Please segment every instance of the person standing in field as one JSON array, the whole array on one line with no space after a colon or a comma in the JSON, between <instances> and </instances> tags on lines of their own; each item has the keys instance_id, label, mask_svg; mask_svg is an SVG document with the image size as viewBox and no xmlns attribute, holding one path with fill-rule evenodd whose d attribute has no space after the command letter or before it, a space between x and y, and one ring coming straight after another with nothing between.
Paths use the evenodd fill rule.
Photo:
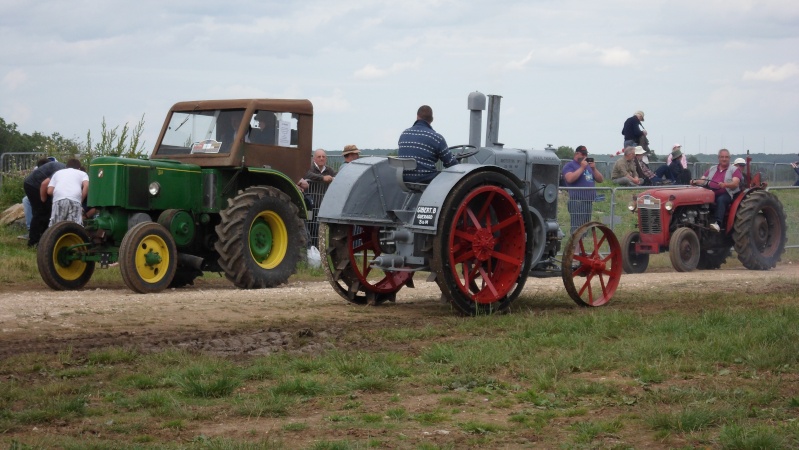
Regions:
<instances>
[{"instance_id":1,"label":"person standing in field","mask_svg":"<svg viewBox=\"0 0 799 450\"><path fill-rule=\"evenodd\" d=\"M71 221L83 225L83 211L82 202L87 197L89 180L87 173L80 170L81 165L79 160L72 158L67 161L65 169L55 172L51 178L48 185L47 190L48 195L52 195L52 209L49 226L62 221Z\"/></svg>"}]
</instances>

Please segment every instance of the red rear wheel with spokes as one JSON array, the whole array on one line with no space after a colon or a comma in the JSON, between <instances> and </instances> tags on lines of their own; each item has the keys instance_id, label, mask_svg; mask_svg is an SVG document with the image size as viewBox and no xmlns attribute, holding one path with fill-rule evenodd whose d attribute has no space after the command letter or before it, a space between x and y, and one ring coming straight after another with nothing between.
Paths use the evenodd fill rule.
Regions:
<instances>
[{"instance_id":1,"label":"red rear wheel with spokes","mask_svg":"<svg viewBox=\"0 0 799 450\"><path fill-rule=\"evenodd\" d=\"M438 232L433 245L434 256L432 264L436 279L444 294L459 311L468 314L489 313L506 309L522 289L530 268L532 257L532 247L526 240L532 237L532 220L519 188L503 174L491 172L469 174L453 189L445 202L438 224Z\"/></svg>"},{"instance_id":2,"label":"red rear wheel with spokes","mask_svg":"<svg viewBox=\"0 0 799 450\"><path fill-rule=\"evenodd\" d=\"M602 306L608 303L617 289L621 277L623 264L621 247L614 233L607 227L597 222L589 222L576 230L565 247L562 262L562 276L565 287L571 298L580 306Z\"/></svg>"},{"instance_id":3,"label":"red rear wheel with spokes","mask_svg":"<svg viewBox=\"0 0 799 450\"><path fill-rule=\"evenodd\" d=\"M320 251L324 258L323 265L329 281L339 295L356 304L377 304L387 301L395 301L395 295L403 286L411 285L414 272L406 271L381 271L370 266L374 258L384 253L379 238L380 227L331 224L320 223Z\"/></svg>"}]
</instances>

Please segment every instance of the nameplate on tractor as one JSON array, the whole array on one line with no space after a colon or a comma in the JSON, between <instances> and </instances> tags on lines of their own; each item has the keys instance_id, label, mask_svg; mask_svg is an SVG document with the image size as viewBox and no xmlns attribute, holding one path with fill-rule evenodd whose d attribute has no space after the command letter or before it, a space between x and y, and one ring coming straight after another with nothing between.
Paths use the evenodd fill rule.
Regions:
<instances>
[{"instance_id":1,"label":"nameplate on tractor","mask_svg":"<svg viewBox=\"0 0 799 450\"><path fill-rule=\"evenodd\" d=\"M438 212L438 207L430 206L417 206L413 224L419 226L433 226Z\"/></svg>"}]
</instances>

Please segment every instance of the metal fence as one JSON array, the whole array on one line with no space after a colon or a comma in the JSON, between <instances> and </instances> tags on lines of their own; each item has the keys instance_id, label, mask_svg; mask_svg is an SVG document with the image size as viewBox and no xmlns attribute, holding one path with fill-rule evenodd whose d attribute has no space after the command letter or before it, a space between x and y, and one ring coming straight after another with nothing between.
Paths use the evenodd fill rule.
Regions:
<instances>
[{"instance_id":1,"label":"metal fence","mask_svg":"<svg viewBox=\"0 0 799 450\"><path fill-rule=\"evenodd\" d=\"M5 176L12 174L20 174L29 172L35 168L37 160L46 154L33 152L6 152L1 154L0 155L0 187L2 187L4 175Z\"/></svg>"}]
</instances>

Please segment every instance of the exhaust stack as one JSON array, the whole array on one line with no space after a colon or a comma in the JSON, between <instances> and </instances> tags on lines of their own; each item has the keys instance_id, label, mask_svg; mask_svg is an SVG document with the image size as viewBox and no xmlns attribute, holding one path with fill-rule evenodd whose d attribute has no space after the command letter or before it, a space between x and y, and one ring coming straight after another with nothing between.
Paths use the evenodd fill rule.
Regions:
<instances>
[{"instance_id":1,"label":"exhaust stack","mask_svg":"<svg viewBox=\"0 0 799 450\"><path fill-rule=\"evenodd\" d=\"M476 91L469 94L467 102L467 107L470 111L469 144L476 148L480 148L482 117L482 111L486 109L486 96L478 91Z\"/></svg>"}]
</instances>

